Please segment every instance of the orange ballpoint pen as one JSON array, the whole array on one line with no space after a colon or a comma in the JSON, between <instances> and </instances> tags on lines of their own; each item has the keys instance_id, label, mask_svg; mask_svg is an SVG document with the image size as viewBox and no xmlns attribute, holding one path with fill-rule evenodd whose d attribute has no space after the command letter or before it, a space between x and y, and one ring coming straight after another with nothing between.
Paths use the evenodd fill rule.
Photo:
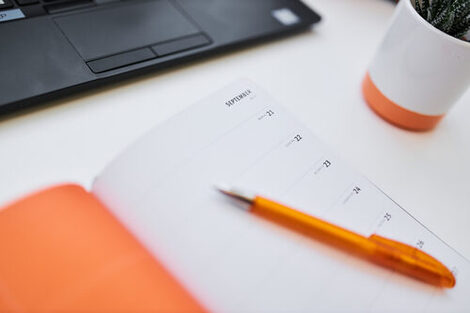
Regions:
<instances>
[{"instance_id":1,"label":"orange ballpoint pen","mask_svg":"<svg viewBox=\"0 0 470 313\"><path fill-rule=\"evenodd\" d=\"M435 258L424 252L414 247L389 239L374 234L366 237L296 210L262 197L235 189L217 187L219 191L231 197L239 200L250 205L248 211L310 237L339 248L350 253L379 265L437 286L449 288L454 287L456 282L454 276L450 270Z\"/></svg>"}]
</instances>

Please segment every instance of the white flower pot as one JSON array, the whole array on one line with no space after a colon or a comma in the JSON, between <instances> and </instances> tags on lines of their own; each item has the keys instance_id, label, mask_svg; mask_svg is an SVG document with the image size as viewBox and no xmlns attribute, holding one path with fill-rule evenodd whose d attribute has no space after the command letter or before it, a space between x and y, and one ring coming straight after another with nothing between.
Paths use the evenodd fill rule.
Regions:
<instances>
[{"instance_id":1,"label":"white flower pot","mask_svg":"<svg viewBox=\"0 0 470 313\"><path fill-rule=\"evenodd\" d=\"M467 89L470 83L470 43L453 37L435 28L420 16L416 11L410 0L400 0L390 26L370 66L363 83L363 95L370 106L375 112L386 120L398 126L413 130L427 130L433 128L451 107Z\"/></svg>"}]
</instances>

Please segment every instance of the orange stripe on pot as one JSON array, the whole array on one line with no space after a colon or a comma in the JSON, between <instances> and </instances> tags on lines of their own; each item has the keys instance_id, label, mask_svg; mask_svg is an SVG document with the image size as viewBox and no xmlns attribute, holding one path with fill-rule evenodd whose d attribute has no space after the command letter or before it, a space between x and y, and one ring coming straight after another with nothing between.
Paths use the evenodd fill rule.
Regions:
<instances>
[{"instance_id":1,"label":"orange stripe on pot","mask_svg":"<svg viewBox=\"0 0 470 313\"><path fill-rule=\"evenodd\" d=\"M372 109L376 113L385 120L399 127L410 130L421 131L429 130L435 127L444 115L426 115L411 111L400 106L389 99L380 91L371 79L369 73L367 73L363 81L362 88L363 94L368 104Z\"/></svg>"}]
</instances>

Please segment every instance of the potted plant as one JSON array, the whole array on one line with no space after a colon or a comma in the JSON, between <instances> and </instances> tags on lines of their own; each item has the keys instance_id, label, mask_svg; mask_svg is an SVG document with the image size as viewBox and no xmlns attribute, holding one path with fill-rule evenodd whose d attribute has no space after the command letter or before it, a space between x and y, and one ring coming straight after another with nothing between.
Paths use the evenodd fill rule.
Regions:
<instances>
[{"instance_id":1,"label":"potted plant","mask_svg":"<svg viewBox=\"0 0 470 313\"><path fill-rule=\"evenodd\" d=\"M374 57L364 80L362 88L365 99L369 105L379 116L392 123L403 128L414 130L431 130L466 90L470 83L470 43L467 36L470 29L470 0L401 0L397 8L385 37Z\"/></svg>"}]
</instances>

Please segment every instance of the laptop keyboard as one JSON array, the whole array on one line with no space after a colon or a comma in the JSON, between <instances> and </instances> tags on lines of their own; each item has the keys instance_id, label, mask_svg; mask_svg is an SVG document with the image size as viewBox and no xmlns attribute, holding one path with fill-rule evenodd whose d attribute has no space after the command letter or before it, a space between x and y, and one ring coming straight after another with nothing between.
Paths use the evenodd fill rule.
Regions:
<instances>
[{"instance_id":1,"label":"laptop keyboard","mask_svg":"<svg viewBox=\"0 0 470 313\"><path fill-rule=\"evenodd\" d=\"M96 5L93 0L0 0L0 13L5 10L12 10L8 12L19 12L18 9L20 10L25 17L31 17L49 14L53 14L75 9Z\"/></svg>"}]
</instances>

